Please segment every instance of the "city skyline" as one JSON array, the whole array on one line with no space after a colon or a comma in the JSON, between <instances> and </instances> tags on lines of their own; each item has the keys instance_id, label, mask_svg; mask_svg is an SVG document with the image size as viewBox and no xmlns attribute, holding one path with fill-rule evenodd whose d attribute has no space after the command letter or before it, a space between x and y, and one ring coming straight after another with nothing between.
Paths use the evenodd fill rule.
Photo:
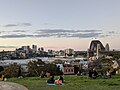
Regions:
<instances>
[{"instance_id":1,"label":"city skyline","mask_svg":"<svg viewBox=\"0 0 120 90\"><path fill-rule=\"evenodd\" d=\"M120 1L118 0L115 1L111 0L80 0L57 0L59 1L53 0L29 0L31 1L25 0L14 0L8 1L10 0L5 0L0 2L0 12L1 10L0 19L0 51L4 49L5 50L15 50L15 48L19 48L21 46L31 45L34 44L40 46L38 47L43 47L46 49L51 49L58 50L68 48L72 48L76 50L86 50L89 46L91 41L95 39L99 39L103 44L105 46L108 42L110 46L110 49L119 49L120 43L119 41L120 37L120 29L119 31L120 17L119 18L120 13L119 11L120 5L119 7Z\"/></svg>"}]
</instances>

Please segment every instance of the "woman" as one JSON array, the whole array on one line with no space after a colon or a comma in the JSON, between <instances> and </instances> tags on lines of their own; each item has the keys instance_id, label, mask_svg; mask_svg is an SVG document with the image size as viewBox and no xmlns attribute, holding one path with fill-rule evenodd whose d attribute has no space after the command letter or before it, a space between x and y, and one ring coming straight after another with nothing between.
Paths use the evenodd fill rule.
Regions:
<instances>
[{"instance_id":1,"label":"woman","mask_svg":"<svg viewBox=\"0 0 120 90\"><path fill-rule=\"evenodd\" d=\"M55 84L62 85L63 82L64 84L63 79L63 77L61 76L60 75L58 80L55 80Z\"/></svg>"},{"instance_id":2,"label":"woman","mask_svg":"<svg viewBox=\"0 0 120 90\"><path fill-rule=\"evenodd\" d=\"M47 83L52 84L54 84L55 80L54 81L54 76L53 76L47 80Z\"/></svg>"},{"instance_id":3,"label":"woman","mask_svg":"<svg viewBox=\"0 0 120 90\"><path fill-rule=\"evenodd\" d=\"M59 76L59 80L63 81L61 82L64 83L63 77L61 76Z\"/></svg>"}]
</instances>

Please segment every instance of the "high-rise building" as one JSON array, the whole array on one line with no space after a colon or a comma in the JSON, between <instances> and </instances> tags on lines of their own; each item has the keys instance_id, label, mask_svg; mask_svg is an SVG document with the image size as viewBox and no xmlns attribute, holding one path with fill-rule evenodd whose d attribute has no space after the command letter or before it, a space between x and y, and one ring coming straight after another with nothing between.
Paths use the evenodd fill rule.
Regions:
<instances>
[{"instance_id":1,"label":"high-rise building","mask_svg":"<svg viewBox=\"0 0 120 90\"><path fill-rule=\"evenodd\" d=\"M65 54L69 55L73 55L74 53L74 49L68 48L70 49L65 49Z\"/></svg>"},{"instance_id":2,"label":"high-rise building","mask_svg":"<svg viewBox=\"0 0 120 90\"><path fill-rule=\"evenodd\" d=\"M41 54L45 54L43 53L45 52L43 47L39 48L38 47L38 52L37 53Z\"/></svg>"},{"instance_id":3,"label":"high-rise building","mask_svg":"<svg viewBox=\"0 0 120 90\"><path fill-rule=\"evenodd\" d=\"M25 53L29 53L30 49L30 46L23 46L21 48L25 51L27 52Z\"/></svg>"},{"instance_id":4,"label":"high-rise building","mask_svg":"<svg viewBox=\"0 0 120 90\"><path fill-rule=\"evenodd\" d=\"M32 49L34 53L37 52L37 45L32 45Z\"/></svg>"},{"instance_id":5,"label":"high-rise building","mask_svg":"<svg viewBox=\"0 0 120 90\"><path fill-rule=\"evenodd\" d=\"M53 50L48 50L48 55L53 55Z\"/></svg>"}]
</instances>

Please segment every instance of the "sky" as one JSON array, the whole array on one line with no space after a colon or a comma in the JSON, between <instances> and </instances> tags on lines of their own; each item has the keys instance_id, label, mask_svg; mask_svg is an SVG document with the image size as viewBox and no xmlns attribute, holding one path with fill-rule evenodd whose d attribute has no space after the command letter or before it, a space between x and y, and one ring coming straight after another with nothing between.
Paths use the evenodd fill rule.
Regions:
<instances>
[{"instance_id":1,"label":"sky","mask_svg":"<svg viewBox=\"0 0 120 90\"><path fill-rule=\"evenodd\" d=\"M87 50L89 47L91 41L95 39L99 40L103 43L104 47L108 42L112 51L112 49L120 49L120 29L120 9L120 0L0 0L0 50L15 50L15 48L20 48L18 47L30 45L31 46L34 44L38 46L39 47L43 47L46 49L44 50L50 49L57 50L69 48L72 48L76 50Z\"/></svg>"}]
</instances>

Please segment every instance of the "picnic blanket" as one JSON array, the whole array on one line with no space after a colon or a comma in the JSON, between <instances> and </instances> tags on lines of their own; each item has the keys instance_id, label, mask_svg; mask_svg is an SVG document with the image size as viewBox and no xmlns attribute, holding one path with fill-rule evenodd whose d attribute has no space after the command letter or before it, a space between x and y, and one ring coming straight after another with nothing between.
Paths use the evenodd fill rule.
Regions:
<instances>
[{"instance_id":1,"label":"picnic blanket","mask_svg":"<svg viewBox=\"0 0 120 90\"><path fill-rule=\"evenodd\" d=\"M55 84L47 83L47 85L54 86L64 85L64 83L60 84Z\"/></svg>"}]
</instances>

